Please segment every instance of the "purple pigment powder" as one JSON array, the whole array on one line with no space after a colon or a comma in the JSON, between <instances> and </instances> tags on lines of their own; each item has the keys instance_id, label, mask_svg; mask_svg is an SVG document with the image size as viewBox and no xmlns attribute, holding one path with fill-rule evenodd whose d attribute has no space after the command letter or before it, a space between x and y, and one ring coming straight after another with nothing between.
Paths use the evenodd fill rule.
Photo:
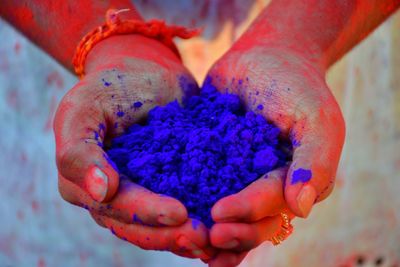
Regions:
<instances>
[{"instance_id":1,"label":"purple pigment powder","mask_svg":"<svg viewBox=\"0 0 400 267\"><path fill-rule=\"evenodd\" d=\"M134 124L122 135L112 140L112 144L107 152L110 158L117 166L120 173L128 177L134 182L156 193L171 196L182 202L186 207L190 217L200 220L210 228L214 223L211 217L210 211L214 203L225 196L239 192L252 182L268 172L285 164L290 159L290 155L287 143L278 139L280 131L276 126L267 122L264 117L251 111L247 112L237 95L231 94L221 94L210 84L206 84L202 89L199 96L191 96L182 107L176 100L163 107L158 106L149 111L147 121L143 124Z\"/></svg>"}]
</instances>

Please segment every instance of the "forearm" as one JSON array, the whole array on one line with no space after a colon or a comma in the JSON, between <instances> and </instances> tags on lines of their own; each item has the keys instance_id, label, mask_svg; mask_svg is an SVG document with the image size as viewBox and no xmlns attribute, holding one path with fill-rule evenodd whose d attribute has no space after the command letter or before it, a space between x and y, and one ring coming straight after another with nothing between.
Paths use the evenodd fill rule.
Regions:
<instances>
[{"instance_id":1,"label":"forearm","mask_svg":"<svg viewBox=\"0 0 400 267\"><path fill-rule=\"evenodd\" d=\"M20 31L37 45L53 57L68 69L72 71L72 58L76 47L83 36L94 28L99 26L105 22L105 14L107 10L111 8L118 9L129 9L131 10L120 14L120 18L138 19L142 19L129 0L105 0L101 1L93 0L61 0L57 1L49 0L2 0L0 7L0 15L12 25Z\"/></svg>"},{"instance_id":2,"label":"forearm","mask_svg":"<svg viewBox=\"0 0 400 267\"><path fill-rule=\"evenodd\" d=\"M273 0L262 12L256 20L238 42L238 48L256 44L268 46L276 46L290 48L308 57L317 64L326 69L338 60L353 47L362 40L397 9L400 5L400 0L352 0L348 1L340 0L311 0L305 1L283 0Z\"/></svg>"}]
</instances>

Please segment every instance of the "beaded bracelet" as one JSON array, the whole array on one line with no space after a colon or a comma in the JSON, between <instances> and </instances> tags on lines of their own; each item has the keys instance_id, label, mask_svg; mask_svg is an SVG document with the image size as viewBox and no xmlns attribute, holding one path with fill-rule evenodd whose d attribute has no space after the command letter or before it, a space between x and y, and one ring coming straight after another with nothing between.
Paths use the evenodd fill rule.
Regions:
<instances>
[{"instance_id":1,"label":"beaded bracelet","mask_svg":"<svg viewBox=\"0 0 400 267\"><path fill-rule=\"evenodd\" d=\"M166 25L164 21L158 20L153 20L146 22L139 20L127 20L123 21L117 16L121 12L127 11L130 9L125 9L119 10L111 9L106 12L106 23L98 27L91 31L82 38L76 49L73 59L73 64L75 72L82 79L84 75L84 66L86 58L92 48L101 41L113 35L132 34L140 34L147 37L159 40L168 47L180 58L178 50L173 42L173 37L179 37L183 39L188 39L199 34L200 30L197 29L189 30L182 26L170 25Z\"/></svg>"}]
</instances>

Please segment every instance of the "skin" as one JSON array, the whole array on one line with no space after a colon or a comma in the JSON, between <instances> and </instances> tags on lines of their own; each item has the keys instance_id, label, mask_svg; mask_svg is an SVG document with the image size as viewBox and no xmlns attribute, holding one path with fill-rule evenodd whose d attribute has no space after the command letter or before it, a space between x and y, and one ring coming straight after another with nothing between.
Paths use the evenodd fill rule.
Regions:
<instances>
[{"instance_id":1,"label":"skin","mask_svg":"<svg viewBox=\"0 0 400 267\"><path fill-rule=\"evenodd\" d=\"M11 24L28 38L70 71L73 71L72 60L76 47L84 35L105 22L105 15L107 10L111 8L116 9L128 9L131 11L118 14L123 19L128 19L143 20L129 0L106 0L98 1L84 0L80 1L68 0L59 1L43 0L3 0L0 6L0 16Z\"/></svg>"},{"instance_id":2,"label":"skin","mask_svg":"<svg viewBox=\"0 0 400 267\"><path fill-rule=\"evenodd\" d=\"M344 140L344 122L337 104L325 82L326 70L398 8L400 4L399 0L340 1L300 1L278 0L270 4L236 43L209 71L211 82L222 92L229 91L239 94L248 108L260 113L281 128L283 134L290 137L295 148L292 162L287 169L276 170L261 178L237 194L222 199L213 206L212 215L216 223L209 233L202 223L195 231L183 205L174 199L157 195L120 177L104 155L103 147L112 137L122 133L127 126L145 118L146 112L151 108L191 94L179 81L181 76L194 85L194 80L175 55L159 42L135 35L111 37L95 46L88 56L85 78L69 91L60 104L54 122L57 150L57 166L59 170L59 190L65 200L88 209L97 223L112 230L117 236L145 249L165 249L182 256L200 258L213 267L239 265L248 251L277 234L281 225L279 213L283 211L292 216L307 217L315 203L327 197L333 188L335 174ZM108 8L135 8L127 1L120 0L98 1L63 1L55 4L51 1L17 1L5 0L0 7L0 15L71 71L71 59L76 45L85 33L104 22L104 14ZM142 19L135 11L122 14L123 18ZM298 179L295 174L299 170L310 172L310 177ZM137 109L131 105L139 100L144 105Z\"/></svg>"},{"instance_id":3,"label":"skin","mask_svg":"<svg viewBox=\"0 0 400 267\"><path fill-rule=\"evenodd\" d=\"M104 147L112 137L119 135L130 125L144 119L149 109L157 105L163 105L175 99L180 100L197 92L198 86L178 57L167 47L155 40L138 35L113 36L96 45L90 52L87 58L85 68L86 76L65 95L58 108L54 121L54 130L56 138L56 156L59 173L59 192L65 200L88 210L95 221L101 226L109 228L116 236L145 249L168 250L178 255L193 258L209 259L215 253L215 249L209 247L209 234L205 226L199 222L194 223L188 217L186 209L179 201L169 197L158 195L130 182L126 177L120 177L105 155ZM85 34L105 21L104 15L108 9L130 9L129 12L120 13L120 18L142 20L130 1L122 0L90 1L35 1L11 1L5 0L0 7L0 15L68 69L72 71L71 61L77 44ZM143 103L139 108L133 105L138 102Z\"/></svg>"},{"instance_id":4,"label":"skin","mask_svg":"<svg viewBox=\"0 0 400 267\"><path fill-rule=\"evenodd\" d=\"M222 199L215 204L212 210L213 219L217 222L210 231L210 239L213 246L223 250L209 263L210 267L235 266L239 264L246 253L263 242L269 240L274 229L279 229L282 221L275 219L278 211L290 211L295 216L304 218L308 216L314 204L326 198L333 189L336 171L345 137L345 124L340 110L332 94L325 81L326 70L365 37L400 6L400 1L308 1L309 2L284 0L271 2L243 35L223 57L216 62L208 74L212 83L222 92L228 91L240 95L247 108L261 114L281 128L283 135L291 139L294 149L293 159L286 171L274 173L274 182L266 182L263 177L239 193ZM311 174L307 179L299 179L298 170L306 171Z\"/></svg>"},{"instance_id":5,"label":"skin","mask_svg":"<svg viewBox=\"0 0 400 267\"><path fill-rule=\"evenodd\" d=\"M122 133L128 126L143 120L150 109L157 105L163 105L175 99L180 99L196 93L198 88L192 77L182 65L177 56L160 42L137 35L111 37L98 44L90 53L85 70L87 74L80 82L65 95L58 108L54 122L54 129L56 137L56 155L59 172L59 190L64 199L76 205L87 208L98 223L112 230L117 236L145 249L167 250L182 256L208 259L213 252L208 250L208 231L201 223L198 230L194 230L182 203L170 197L158 195L130 182L126 177L120 177L108 160L103 147L113 137ZM132 105L137 102L144 103L139 108ZM185 77L187 84L181 84L181 77Z\"/></svg>"}]
</instances>

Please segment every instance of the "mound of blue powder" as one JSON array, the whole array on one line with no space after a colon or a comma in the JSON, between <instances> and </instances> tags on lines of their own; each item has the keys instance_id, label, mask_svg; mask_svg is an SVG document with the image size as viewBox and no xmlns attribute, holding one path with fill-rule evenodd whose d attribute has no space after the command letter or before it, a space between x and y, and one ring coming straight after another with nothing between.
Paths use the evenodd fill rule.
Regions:
<instances>
[{"instance_id":1,"label":"mound of blue powder","mask_svg":"<svg viewBox=\"0 0 400 267\"><path fill-rule=\"evenodd\" d=\"M176 100L163 107L158 106L149 111L147 121L143 124L134 124L122 135L112 140L112 144L107 153L122 174L129 177L132 181L154 192L170 196L180 200L187 208L190 217L201 220L208 227L212 226L213 222L210 211L214 203L225 196L236 193L264 174L283 165L289 160L289 156L285 149L283 144L278 138L280 131L277 127L267 122L264 117L253 112L247 112L237 95L219 93L210 83L203 87L199 96L191 96L182 107Z\"/></svg>"}]
</instances>

